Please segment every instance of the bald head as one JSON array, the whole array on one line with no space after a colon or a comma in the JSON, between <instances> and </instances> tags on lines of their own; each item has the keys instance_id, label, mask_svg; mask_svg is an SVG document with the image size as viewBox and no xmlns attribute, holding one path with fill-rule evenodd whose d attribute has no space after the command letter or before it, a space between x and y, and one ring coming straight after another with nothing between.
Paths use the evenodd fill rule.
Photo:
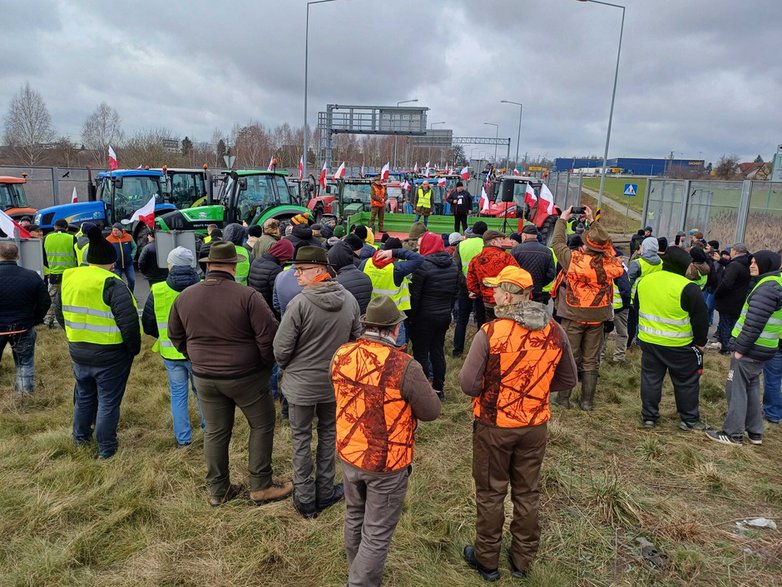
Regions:
<instances>
[{"instance_id":1,"label":"bald head","mask_svg":"<svg viewBox=\"0 0 782 587\"><path fill-rule=\"evenodd\" d=\"M15 244L8 242L0 243L0 261L16 261L18 258L18 248Z\"/></svg>"}]
</instances>

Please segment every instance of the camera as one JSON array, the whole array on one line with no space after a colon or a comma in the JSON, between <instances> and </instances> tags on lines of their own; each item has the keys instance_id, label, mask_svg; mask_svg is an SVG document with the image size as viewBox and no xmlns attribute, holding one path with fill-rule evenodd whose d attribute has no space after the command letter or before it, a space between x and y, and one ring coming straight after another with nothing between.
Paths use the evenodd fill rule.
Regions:
<instances>
[{"instance_id":1,"label":"camera","mask_svg":"<svg viewBox=\"0 0 782 587\"><path fill-rule=\"evenodd\" d=\"M572 207L572 213L578 215L587 213L586 212L585 207Z\"/></svg>"}]
</instances>

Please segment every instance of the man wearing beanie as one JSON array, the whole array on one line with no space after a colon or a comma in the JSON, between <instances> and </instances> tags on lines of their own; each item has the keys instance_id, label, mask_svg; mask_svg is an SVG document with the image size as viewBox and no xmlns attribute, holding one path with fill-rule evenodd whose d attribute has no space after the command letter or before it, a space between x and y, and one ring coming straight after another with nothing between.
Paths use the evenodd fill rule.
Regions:
<instances>
[{"instance_id":1,"label":"man wearing beanie","mask_svg":"<svg viewBox=\"0 0 782 587\"><path fill-rule=\"evenodd\" d=\"M140 352L140 329L136 302L128 288L118 276L111 271L117 258L115 247L102 237L100 229L95 225L88 230L89 244L87 259L88 265L65 270L61 290L57 305L57 317L65 329L75 379L73 436L77 446L91 442L93 431L97 440L99 458L113 457L118 448L117 433L121 404L134 357Z\"/></svg>"},{"instance_id":2,"label":"man wearing beanie","mask_svg":"<svg viewBox=\"0 0 782 587\"><path fill-rule=\"evenodd\" d=\"M259 258L271 248L271 246L281 238L280 227L280 221L271 217L265 221L263 225L263 234L255 243L252 248L254 258Z\"/></svg>"},{"instance_id":3,"label":"man wearing beanie","mask_svg":"<svg viewBox=\"0 0 782 587\"><path fill-rule=\"evenodd\" d=\"M511 254L504 250L512 244L504 234L494 230L487 230L483 235L483 249L470 261L467 274L467 287L471 298L482 298L486 313L487 320L495 320L494 309L495 303L493 295L494 289L485 284L485 279L496 277L503 268L510 266L518 267L518 263Z\"/></svg>"},{"instance_id":4,"label":"man wearing beanie","mask_svg":"<svg viewBox=\"0 0 782 587\"><path fill-rule=\"evenodd\" d=\"M454 332L454 343L452 355L456 357L460 356L464 350L466 331L470 315L474 311L476 324L479 328L485 321L485 310L482 298L478 297L474 299L470 297L467 287L467 277L469 265L472 259L480 253L483 247L483 234L489 229L484 221L476 221L471 230L466 230L466 238L457 245L454 254L454 260L461 273L459 280L459 291L457 299L457 320Z\"/></svg>"},{"instance_id":5,"label":"man wearing beanie","mask_svg":"<svg viewBox=\"0 0 782 587\"><path fill-rule=\"evenodd\" d=\"M192 430L189 414L188 402L190 381L200 414L201 408L193 378L192 365L183 354L176 350L168 335L168 319L171 307L181 292L186 288L199 282L199 277L194 267L194 255L188 248L177 247L169 253L167 258L168 274L166 280L152 284L142 315L142 325L144 333L157 339L151 350L161 355L167 373L170 395L170 405L175 439L179 448L192 444ZM201 429L205 427L202 414L201 419Z\"/></svg>"},{"instance_id":6,"label":"man wearing beanie","mask_svg":"<svg viewBox=\"0 0 782 587\"><path fill-rule=\"evenodd\" d=\"M115 250L117 259L114 265L114 272L121 277L123 273L126 277L129 290L133 293L135 285L135 274L134 261L137 248L136 242L130 234L126 231L121 223L117 222L112 227L111 233L106 240L113 245Z\"/></svg>"},{"instance_id":7,"label":"man wearing beanie","mask_svg":"<svg viewBox=\"0 0 782 587\"><path fill-rule=\"evenodd\" d=\"M421 222L415 222L411 227L408 236L403 245L407 250L418 251L418 244L419 240L428 230L427 226Z\"/></svg>"},{"instance_id":8,"label":"man wearing beanie","mask_svg":"<svg viewBox=\"0 0 782 587\"><path fill-rule=\"evenodd\" d=\"M361 239L363 243L362 248L358 255L360 259L366 259L373 256L377 249L368 242L369 235L369 231L367 227L363 225L358 225L353 228L353 233Z\"/></svg>"},{"instance_id":9,"label":"man wearing beanie","mask_svg":"<svg viewBox=\"0 0 782 587\"><path fill-rule=\"evenodd\" d=\"M63 274L67 269L75 267L79 264L75 253L76 237L67 232L68 224L65 219L57 219L54 224L54 231L46 236L43 244L44 254L44 274L48 282L48 289L51 303L49 310L44 319L44 324L50 328L55 327L55 307L54 302L58 295Z\"/></svg>"},{"instance_id":10,"label":"man wearing beanie","mask_svg":"<svg viewBox=\"0 0 782 587\"><path fill-rule=\"evenodd\" d=\"M462 181L457 181L455 188L447 198L447 202L451 204L454 216L454 231L457 232L467 230L467 218L472 210L472 196L464 187Z\"/></svg>"},{"instance_id":11,"label":"man wearing beanie","mask_svg":"<svg viewBox=\"0 0 782 587\"><path fill-rule=\"evenodd\" d=\"M247 228L247 235L246 246L250 249L251 253L254 249L255 245L258 241L263 235L263 227L259 225L254 225Z\"/></svg>"},{"instance_id":12,"label":"man wearing beanie","mask_svg":"<svg viewBox=\"0 0 782 587\"><path fill-rule=\"evenodd\" d=\"M750 273L757 283L747 298L731 334L730 344L731 358L726 385L726 396L728 400L728 411L720 431L710 430L706 432L710 439L728 445L738 446L742 444L745 431L751 445L762 445L763 423L763 410L760 387L760 374L765 363L775 357L782 334L782 278L780 274L781 256L771 250L762 250L754 253L749 267Z\"/></svg>"}]
</instances>

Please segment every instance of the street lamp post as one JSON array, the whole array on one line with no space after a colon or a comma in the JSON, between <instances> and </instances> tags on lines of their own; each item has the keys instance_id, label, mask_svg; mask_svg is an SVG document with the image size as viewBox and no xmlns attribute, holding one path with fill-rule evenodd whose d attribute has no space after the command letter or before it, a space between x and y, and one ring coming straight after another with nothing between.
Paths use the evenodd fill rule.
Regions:
<instances>
[{"instance_id":1,"label":"street lamp post","mask_svg":"<svg viewBox=\"0 0 782 587\"><path fill-rule=\"evenodd\" d=\"M608 152L609 148L616 91L617 85L623 33L623 29L625 17L625 6L601 1L602 0L577 0L581 2L590 2L607 6L619 8L622 10L622 15L614 78L606 139L598 198L598 209L602 204L602 199L604 191Z\"/></svg>"},{"instance_id":2,"label":"street lamp post","mask_svg":"<svg viewBox=\"0 0 782 587\"><path fill-rule=\"evenodd\" d=\"M395 170L397 165L397 136L395 133L394 138L393 164ZM396 103L398 108L402 104L409 103L413 103L418 102L418 98L414 99L399 101Z\"/></svg>"},{"instance_id":3,"label":"street lamp post","mask_svg":"<svg viewBox=\"0 0 782 587\"><path fill-rule=\"evenodd\" d=\"M490 125L495 127L495 141L499 138L498 137L498 133L499 125L498 123L487 122L482 123L485 125ZM497 143L495 142L494 157L494 163L496 166L497 162Z\"/></svg>"},{"instance_id":4,"label":"street lamp post","mask_svg":"<svg viewBox=\"0 0 782 587\"><path fill-rule=\"evenodd\" d=\"M333 2L337 0L312 0L306 3L305 36L305 52L304 75L304 117L303 140L303 145L302 178L306 178L308 174L307 164L308 154L308 127L307 123L308 113L308 42L310 5Z\"/></svg>"},{"instance_id":5,"label":"street lamp post","mask_svg":"<svg viewBox=\"0 0 782 587\"><path fill-rule=\"evenodd\" d=\"M430 130L432 130L434 125L446 124L446 121L441 121L437 122L434 122L430 124ZM431 163L431 142L430 142L429 149L429 150L428 158ZM430 137L430 141L434 138Z\"/></svg>"},{"instance_id":6,"label":"street lamp post","mask_svg":"<svg viewBox=\"0 0 782 587\"><path fill-rule=\"evenodd\" d=\"M520 109L519 115L519 119L517 139L516 151L514 163L514 168L518 165L519 151L520 136L522 120L523 108L523 103L507 100L502 100L499 102L507 104L518 105Z\"/></svg>"}]
</instances>

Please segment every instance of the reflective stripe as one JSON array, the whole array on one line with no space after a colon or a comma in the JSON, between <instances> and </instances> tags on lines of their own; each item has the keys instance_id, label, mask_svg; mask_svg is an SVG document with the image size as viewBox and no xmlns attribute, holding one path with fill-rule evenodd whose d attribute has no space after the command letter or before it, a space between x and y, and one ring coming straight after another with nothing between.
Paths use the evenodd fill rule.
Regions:
<instances>
[{"instance_id":1,"label":"reflective stripe","mask_svg":"<svg viewBox=\"0 0 782 587\"><path fill-rule=\"evenodd\" d=\"M373 288L373 294L378 295L387 295L391 296L396 295L398 294L400 290L398 289L391 290L387 289L383 289Z\"/></svg>"},{"instance_id":2,"label":"reflective stripe","mask_svg":"<svg viewBox=\"0 0 782 587\"><path fill-rule=\"evenodd\" d=\"M171 348L175 348L173 344L170 340L159 340L158 342L161 346Z\"/></svg>"},{"instance_id":3,"label":"reflective stripe","mask_svg":"<svg viewBox=\"0 0 782 587\"><path fill-rule=\"evenodd\" d=\"M96 325L79 322L73 322L66 319L64 324L74 330L84 330L96 332L109 333L120 333L118 326L100 325Z\"/></svg>"},{"instance_id":4,"label":"reflective stripe","mask_svg":"<svg viewBox=\"0 0 782 587\"><path fill-rule=\"evenodd\" d=\"M767 324L772 325L782 325L782 319L778 319L772 317L768 319Z\"/></svg>"},{"instance_id":5,"label":"reflective stripe","mask_svg":"<svg viewBox=\"0 0 782 587\"><path fill-rule=\"evenodd\" d=\"M661 317L646 313L642 312L639 312L639 318L643 318L652 321L665 324L678 326L689 325L691 321L688 319L680 319L680 320Z\"/></svg>"},{"instance_id":6,"label":"reflective stripe","mask_svg":"<svg viewBox=\"0 0 782 587\"><path fill-rule=\"evenodd\" d=\"M159 329L167 329L168 327L168 323L166 322L157 322L157 325Z\"/></svg>"},{"instance_id":7,"label":"reflective stripe","mask_svg":"<svg viewBox=\"0 0 782 587\"><path fill-rule=\"evenodd\" d=\"M92 316L114 319L114 314L110 311L103 311L85 307L66 305L62 305L62 312L70 312Z\"/></svg>"},{"instance_id":8,"label":"reflective stripe","mask_svg":"<svg viewBox=\"0 0 782 587\"><path fill-rule=\"evenodd\" d=\"M47 253L47 258L52 257L57 257L72 258L73 256L72 254L65 252L50 252L52 253Z\"/></svg>"},{"instance_id":9,"label":"reflective stripe","mask_svg":"<svg viewBox=\"0 0 782 587\"><path fill-rule=\"evenodd\" d=\"M639 324L639 330L648 334L674 338L692 338L693 334L691 330L686 332L682 332L668 331L659 330L647 327L643 325Z\"/></svg>"}]
</instances>

